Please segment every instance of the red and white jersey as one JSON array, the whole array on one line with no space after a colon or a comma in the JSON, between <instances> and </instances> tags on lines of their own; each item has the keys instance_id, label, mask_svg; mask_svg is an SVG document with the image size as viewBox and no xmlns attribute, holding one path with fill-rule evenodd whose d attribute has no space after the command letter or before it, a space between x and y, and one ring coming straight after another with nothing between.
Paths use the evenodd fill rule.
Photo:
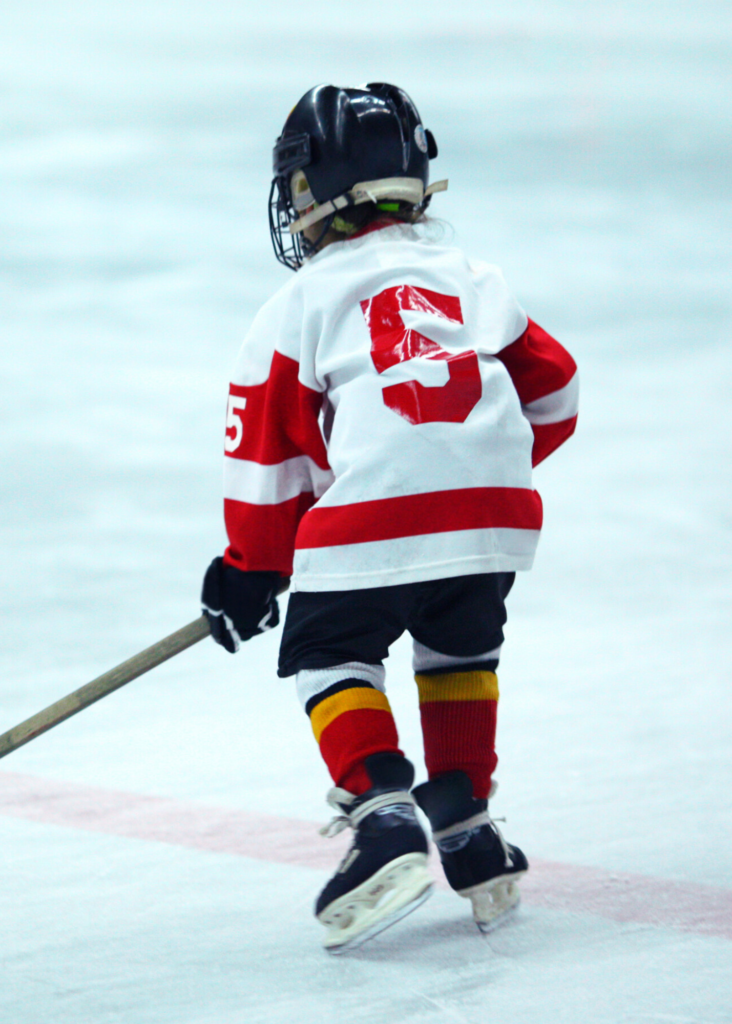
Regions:
<instances>
[{"instance_id":1,"label":"red and white jersey","mask_svg":"<svg viewBox=\"0 0 732 1024\"><path fill-rule=\"evenodd\" d=\"M230 389L225 447L225 519L230 543L224 559L243 570L273 570L292 578L292 590L317 591L369 588L483 572L522 570L531 566L542 522L541 498L532 487L532 464L541 461L575 430L578 388L575 361L555 340L525 316L496 266L469 261L460 250L423 239L415 229L396 224L324 248L261 308L241 348Z\"/></svg>"}]
</instances>

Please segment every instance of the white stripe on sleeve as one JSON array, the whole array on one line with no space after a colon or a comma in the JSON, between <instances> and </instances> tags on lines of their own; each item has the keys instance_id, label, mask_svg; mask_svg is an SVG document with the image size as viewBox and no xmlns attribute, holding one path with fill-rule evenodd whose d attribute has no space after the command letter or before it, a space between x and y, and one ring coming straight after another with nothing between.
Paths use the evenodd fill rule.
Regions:
<instances>
[{"instance_id":1,"label":"white stripe on sleeve","mask_svg":"<svg viewBox=\"0 0 732 1024\"><path fill-rule=\"evenodd\" d=\"M226 457L224 461L224 498L263 505L282 503L303 493L312 491L317 499L325 492L334 480L332 470L322 470L309 456L301 455L274 465L264 465L253 461Z\"/></svg>"},{"instance_id":2,"label":"white stripe on sleeve","mask_svg":"<svg viewBox=\"0 0 732 1024\"><path fill-rule=\"evenodd\" d=\"M548 395L522 406L522 411L531 424L540 425L554 423L569 419L577 414L579 394L579 378L576 371L569 383L564 387Z\"/></svg>"}]
</instances>

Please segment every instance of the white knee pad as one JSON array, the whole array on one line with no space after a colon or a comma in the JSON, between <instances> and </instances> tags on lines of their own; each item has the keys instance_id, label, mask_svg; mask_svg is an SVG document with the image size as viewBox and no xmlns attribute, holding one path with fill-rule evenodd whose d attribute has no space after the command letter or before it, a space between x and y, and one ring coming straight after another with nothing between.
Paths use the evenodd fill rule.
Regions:
<instances>
[{"instance_id":1,"label":"white knee pad","mask_svg":"<svg viewBox=\"0 0 732 1024\"><path fill-rule=\"evenodd\" d=\"M357 662L348 662L340 665L319 669L304 669L297 672L296 679L296 685L298 697L304 710L310 700L331 686L347 679L356 679L365 681L381 692L385 692L385 670L383 665L374 665Z\"/></svg>"},{"instance_id":2,"label":"white knee pad","mask_svg":"<svg viewBox=\"0 0 732 1024\"><path fill-rule=\"evenodd\" d=\"M501 646L482 654L466 657L462 657L443 654L433 650L413 639L413 671L417 674L425 672L438 670L447 672L460 670L461 665L474 664L486 661L498 661L500 657Z\"/></svg>"}]
</instances>

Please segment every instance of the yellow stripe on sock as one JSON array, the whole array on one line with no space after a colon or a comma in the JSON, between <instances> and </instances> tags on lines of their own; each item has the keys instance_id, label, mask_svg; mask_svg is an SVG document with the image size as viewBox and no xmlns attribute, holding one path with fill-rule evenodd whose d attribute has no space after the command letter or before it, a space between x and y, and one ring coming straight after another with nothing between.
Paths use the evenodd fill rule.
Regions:
<instances>
[{"instance_id":1,"label":"yellow stripe on sock","mask_svg":"<svg viewBox=\"0 0 732 1024\"><path fill-rule=\"evenodd\" d=\"M343 713L354 710L368 709L381 710L392 713L387 697L379 690L363 687L354 687L336 693L317 704L310 715L312 728L317 742L319 743L322 732L333 721Z\"/></svg>"},{"instance_id":2,"label":"yellow stripe on sock","mask_svg":"<svg viewBox=\"0 0 732 1024\"><path fill-rule=\"evenodd\" d=\"M499 697L498 681L495 672L478 670L476 671L442 673L434 675L417 674L415 678L418 688L420 704L435 702L489 700L498 701Z\"/></svg>"}]
</instances>

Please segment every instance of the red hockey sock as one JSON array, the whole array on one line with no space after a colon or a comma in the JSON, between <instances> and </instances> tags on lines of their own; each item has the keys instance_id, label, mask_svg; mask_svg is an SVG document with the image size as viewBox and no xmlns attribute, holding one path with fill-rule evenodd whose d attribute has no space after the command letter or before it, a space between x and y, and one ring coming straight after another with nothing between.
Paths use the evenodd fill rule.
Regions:
<instances>
[{"instance_id":1,"label":"red hockey sock","mask_svg":"<svg viewBox=\"0 0 732 1024\"><path fill-rule=\"evenodd\" d=\"M467 671L425 675L417 674L415 678L418 687L426 766L430 778L455 770L463 770L472 780L474 798L486 799L490 789L491 777L497 763L495 751L496 716L499 693L496 674L489 671Z\"/></svg>"},{"instance_id":2,"label":"red hockey sock","mask_svg":"<svg viewBox=\"0 0 732 1024\"><path fill-rule=\"evenodd\" d=\"M315 737L320 747L321 754L336 785L356 795L366 792L372 785L364 765L365 759L374 753L389 752L399 753L397 729L388 700L381 691L358 679L348 679L329 688L308 703L307 709Z\"/></svg>"}]
</instances>

